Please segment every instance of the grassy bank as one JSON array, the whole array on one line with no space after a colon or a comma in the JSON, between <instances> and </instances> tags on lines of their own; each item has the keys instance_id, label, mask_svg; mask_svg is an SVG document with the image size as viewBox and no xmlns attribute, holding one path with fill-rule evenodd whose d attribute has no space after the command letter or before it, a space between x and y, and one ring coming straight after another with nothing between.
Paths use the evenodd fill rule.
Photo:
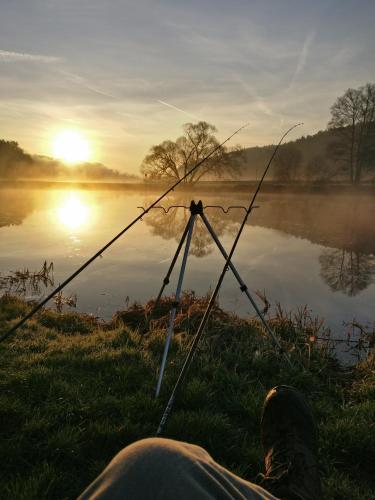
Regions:
<instances>
[{"instance_id":1,"label":"grassy bank","mask_svg":"<svg viewBox=\"0 0 375 500\"><path fill-rule=\"evenodd\" d=\"M155 401L154 394L157 372L164 343L167 303L147 322L144 309L139 307L118 315L110 323L99 323L90 316L73 313L60 314L47 309L0 346L1 499L74 499L120 448L138 439L154 435L165 405L203 306L199 303L183 310L177 317L177 332L173 340L165 381L160 399ZM203 445L216 460L249 480L253 480L262 469L259 423L262 402L269 388L280 383L294 384L307 395L314 409L320 428L320 457L324 488L328 499L369 499L375 497L374 465L375 461L375 357L373 353L361 364L348 371L340 368L327 351L315 343L308 345L298 329L275 325L296 367L291 370L274 351L256 325L223 312L217 307L210 321L208 330L166 430L166 436ZM0 301L0 329L2 333L30 307L19 298L3 297ZM297 359L304 367L297 367Z\"/></svg>"}]
</instances>

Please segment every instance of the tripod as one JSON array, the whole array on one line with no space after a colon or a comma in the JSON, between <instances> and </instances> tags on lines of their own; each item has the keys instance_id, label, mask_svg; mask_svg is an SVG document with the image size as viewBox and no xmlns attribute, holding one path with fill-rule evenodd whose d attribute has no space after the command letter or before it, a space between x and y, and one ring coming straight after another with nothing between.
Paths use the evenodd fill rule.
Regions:
<instances>
[{"instance_id":1,"label":"tripod","mask_svg":"<svg viewBox=\"0 0 375 500\"><path fill-rule=\"evenodd\" d=\"M164 373L170 345L171 340L173 335L175 318L180 298L183 280L195 222L197 217L200 217L217 246L226 261L228 256L217 235L204 214L202 200L197 203L191 200L190 209L190 216L181 238L176 251L162 285L154 306L156 308L160 300L162 294L168 282L183 245L186 240L174 301L171 308L166 341L161 364L156 390L156 398L159 395ZM277 347L281 350L281 346L249 292L247 287L232 262L230 261L228 265L239 284L241 292L245 293L260 319L263 325L272 338Z\"/></svg>"}]
</instances>

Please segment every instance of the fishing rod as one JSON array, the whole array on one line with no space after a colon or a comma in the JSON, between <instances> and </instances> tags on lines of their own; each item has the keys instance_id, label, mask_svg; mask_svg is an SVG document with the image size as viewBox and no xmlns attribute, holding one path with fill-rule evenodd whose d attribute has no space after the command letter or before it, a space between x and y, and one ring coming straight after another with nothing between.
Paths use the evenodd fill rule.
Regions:
<instances>
[{"instance_id":1,"label":"fishing rod","mask_svg":"<svg viewBox=\"0 0 375 500\"><path fill-rule=\"evenodd\" d=\"M177 394L185 378L192 361L198 345L203 333L212 308L216 300L222 283L243 230L252 209L265 177L280 146L286 136L294 129L303 123L298 123L291 127L284 133L279 142L275 147L256 189L248 207L240 227L227 258L221 274L216 285L194 338L170 397L159 425L156 435L160 436L169 417ZM280 352L284 354L290 365L292 364L280 345Z\"/></svg>"},{"instance_id":2,"label":"fishing rod","mask_svg":"<svg viewBox=\"0 0 375 500\"><path fill-rule=\"evenodd\" d=\"M117 240L123 235L154 207L172 191L182 182L195 171L226 143L229 141L242 130L250 124L246 123L234 132L221 143L214 148L202 159L195 164L192 168L161 195L138 216L106 244L101 248L62 283L40 302L27 314L0 338L0 342L4 341L7 338L43 307L55 294L59 292L105 251Z\"/></svg>"}]
</instances>

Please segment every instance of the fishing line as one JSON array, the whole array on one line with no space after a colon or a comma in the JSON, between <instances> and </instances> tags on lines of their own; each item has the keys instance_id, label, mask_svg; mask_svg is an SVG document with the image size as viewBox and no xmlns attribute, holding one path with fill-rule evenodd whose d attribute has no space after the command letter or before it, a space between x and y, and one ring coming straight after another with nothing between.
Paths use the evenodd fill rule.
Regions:
<instances>
[{"instance_id":1,"label":"fishing line","mask_svg":"<svg viewBox=\"0 0 375 500\"><path fill-rule=\"evenodd\" d=\"M256 189L245 215L227 258L223 269L216 286L213 292L190 348L166 407L157 431L157 436L160 436L172 410L177 393L186 376L188 370L190 366L213 306L215 302L225 275L234 252L248 218L253 207L260 188L272 162L284 138L295 128L303 124L299 123L288 129L281 138L279 142L275 147ZM280 350L285 356L289 363L291 365L289 358L280 346Z\"/></svg>"},{"instance_id":2,"label":"fishing line","mask_svg":"<svg viewBox=\"0 0 375 500\"><path fill-rule=\"evenodd\" d=\"M139 221L143 216L163 199L191 174L196 170L226 143L243 129L247 127L250 123L246 123L235 131L230 136L217 146L201 160L197 163L182 177L169 188L138 216L99 250L71 275L45 298L40 302L8 331L0 338L0 342L5 340L45 305L55 294L59 292L105 251L117 240Z\"/></svg>"}]
</instances>

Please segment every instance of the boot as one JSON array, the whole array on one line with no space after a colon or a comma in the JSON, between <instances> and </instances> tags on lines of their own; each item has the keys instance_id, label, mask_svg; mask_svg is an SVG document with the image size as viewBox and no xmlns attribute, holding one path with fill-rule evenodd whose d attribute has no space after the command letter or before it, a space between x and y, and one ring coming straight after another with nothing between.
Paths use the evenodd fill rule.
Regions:
<instances>
[{"instance_id":1,"label":"boot","mask_svg":"<svg viewBox=\"0 0 375 500\"><path fill-rule=\"evenodd\" d=\"M317 431L315 421L312 412L301 393L293 387L282 385L271 389L266 398L263 409L261 423L262 442L264 451L265 469L262 486L276 496L282 499L293 500L323 500L323 496L318 469L317 456Z\"/></svg>"}]
</instances>

